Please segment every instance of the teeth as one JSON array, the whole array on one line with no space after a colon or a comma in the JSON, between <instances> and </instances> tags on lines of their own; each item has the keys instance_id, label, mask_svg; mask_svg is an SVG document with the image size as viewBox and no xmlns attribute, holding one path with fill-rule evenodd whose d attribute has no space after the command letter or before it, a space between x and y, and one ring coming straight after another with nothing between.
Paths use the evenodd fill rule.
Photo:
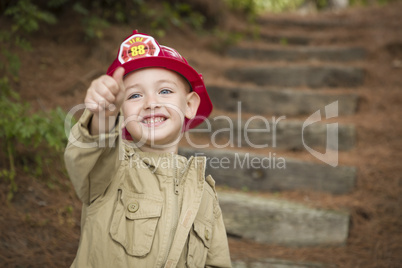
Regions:
<instances>
[{"instance_id":1,"label":"teeth","mask_svg":"<svg viewBox=\"0 0 402 268\"><path fill-rule=\"evenodd\" d=\"M143 123L148 124L152 124L162 122L166 119L163 117L155 117L153 118L149 118L142 121Z\"/></svg>"}]
</instances>

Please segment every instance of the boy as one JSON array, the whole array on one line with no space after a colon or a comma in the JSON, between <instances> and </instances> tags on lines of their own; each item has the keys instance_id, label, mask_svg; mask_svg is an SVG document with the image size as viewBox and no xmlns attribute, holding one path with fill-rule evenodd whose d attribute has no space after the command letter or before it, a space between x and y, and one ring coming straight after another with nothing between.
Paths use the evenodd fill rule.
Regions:
<instances>
[{"instance_id":1,"label":"boy","mask_svg":"<svg viewBox=\"0 0 402 268\"><path fill-rule=\"evenodd\" d=\"M226 233L215 191L213 179L209 176L205 178L205 158L197 157L187 158L177 155L179 141L184 131L201 123L211 112L212 106L201 77L178 52L171 48L159 45L153 37L134 31L121 45L116 59L108 69L107 74L93 81L88 90L85 100L86 110L76 125L72 128L65 154L66 167L78 196L83 203L80 244L72 267L231 267Z\"/></svg>"}]
</instances>

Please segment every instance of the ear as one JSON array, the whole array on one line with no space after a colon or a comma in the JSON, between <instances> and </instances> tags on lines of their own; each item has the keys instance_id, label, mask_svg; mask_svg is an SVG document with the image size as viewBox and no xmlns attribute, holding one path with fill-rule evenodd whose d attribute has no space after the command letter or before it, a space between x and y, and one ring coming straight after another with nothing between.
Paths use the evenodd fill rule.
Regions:
<instances>
[{"instance_id":1,"label":"ear","mask_svg":"<svg viewBox=\"0 0 402 268\"><path fill-rule=\"evenodd\" d=\"M199 96L195 91L188 93L186 97L187 103L186 107L185 116L186 118L191 119L195 117L199 106L200 104L200 98Z\"/></svg>"}]
</instances>

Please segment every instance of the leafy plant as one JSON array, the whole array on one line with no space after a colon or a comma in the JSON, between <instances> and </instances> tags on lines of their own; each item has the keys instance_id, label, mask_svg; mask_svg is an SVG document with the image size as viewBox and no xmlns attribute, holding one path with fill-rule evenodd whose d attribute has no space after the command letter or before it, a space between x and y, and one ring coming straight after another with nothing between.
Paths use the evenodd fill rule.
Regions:
<instances>
[{"instance_id":1,"label":"leafy plant","mask_svg":"<svg viewBox=\"0 0 402 268\"><path fill-rule=\"evenodd\" d=\"M17 190L17 185L15 181L16 171L17 147L20 145L26 148L36 148L42 144L51 149L61 152L64 146L66 140L63 125L65 116L65 112L58 108L47 113L43 112L39 112L33 113L29 103L20 103L18 94L12 90L8 82L7 77L3 77L0 82L1 87L0 106L0 140L2 140L2 150L6 155L9 166L0 171L0 176L10 183L9 187L8 200L11 200L14 194ZM41 157L35 157L37 166L41 166Z\"/></svg>"},{"instance_id":2,"label":"leafy plant","mask_svg":"<svg viewBox=\"0 0 402 268\"><path fill-rule=\"evenodd\" d=\"M31 32L39 30L39 24L41 21L52 24L57 22L57 20L55 16L49 12L39 9L37 5L32 4L30 0L21 0L16 2L16 6L11 6L7 8L4 14L12 17L14 23L12 28L12 32L16 32L21 29L27 32Z\"/></svg>"},{"instance_id":3,"label":"leafy plant","mask_svg":"<svg viewBox=\"0 0 402 268\"><path fill-rule=\"evenodd\" d=\"M260 10L259 9L258 1L254 0L226 0L226 2L229 8L234 11L240 12L246 15L249 20L250 21L254 21L256 17Z\"/></svg>"},{"instance_id":4,"label":"leafy plant","mask_svg":"<svg viewBox=\"0 0 402 268\"><path fill-rule=\"evenodd\" d=\"M228 47L232 46L238 42L243 38L243 34L239 33L233 32L222 31L216 28L212 31L214 38L215 36L215 41L210 45L212 49L218 52L224 52Z\"/></svg>"},{"instance_id":5,"label":"leafy plant","mask_svg":"<svg viewBox=\"0 0 402 268\"><path fill-rule=\"evenodd\" d=\"M0 147L8 162L0 170L0 177L9 183L9 189L6 200L10 201L18 189L15 179L17 171L17 160L20 147L27 148L36 148L41 145L53 150L60 152L64 146L66 140L63 125L65 114L60 108L46 112L39 112L33 113L31 107L28 103L21 102L19 94L12 87L12 82L18 82L21 63L18 55L22 53L19 49L23 51L32 50L30 42L23 38L21 33L30 33L39 29L40 22L53 23L56 21L55 17L49 13L41 10L28 0L22 0L5 10L5 14L12 18L12 23L10 31L0 31L0 43L1 47L0 60L0 70L3 74L0 78L0 137L1 143ZM36 154L33 158L35 161L37 173L40 173L43 155Z\"/></svg>"},{"instance_id":6,"label":"leafy plant","mask_svg":"<svg viewBox=\"0 0 402 268\"><path fill-rule=\"evenodd\" d=\"M401 0L368 0L350 0L350 5L356 5L367 6L374 3L381 5L383 5L388 4L392 2L401 1Z\"/></svg>"},{"instance_id":7,"label":"leafy plant","mask_svg":"<svg viewBox=\"0 0 402 268\"><path fill-rule=\"evenodd\" d=\"M157 35L164 35L165 31L166 30L173 26L180 28L188 24L190 27L200 31L205 21L205 17L201 14L192 10L189 4L181 3L175 3L163 2L160 8L162 9L148 9L148 12L144 13L146 21L150 21L150 25L153 31L158 31Z\"/></svg>"}]
</instances>

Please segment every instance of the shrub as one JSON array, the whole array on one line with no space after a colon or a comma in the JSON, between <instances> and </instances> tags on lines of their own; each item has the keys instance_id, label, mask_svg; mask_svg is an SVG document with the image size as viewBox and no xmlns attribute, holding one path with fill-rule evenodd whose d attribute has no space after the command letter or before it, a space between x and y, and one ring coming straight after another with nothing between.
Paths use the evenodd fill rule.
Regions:
<instances>
[{"instance_id":1,"label":"shrub","mask_svg":"<svg viewBox=\"0 0 402 268\"><path fill-rule=\"evenodd\" d=\"M8 7L5 11L5 15L9 16L12 20L11 30L0 31L0 43L1 47L0 60L0 70L2 74L0 77L0 129L1 151L4 155L7 163L0 167L0 178L8 182L9 186L9 190L7 196L7 201L11 200L18 188L17 184L15 180L17 169L16 159L18 159L19 147L26 147L37 148L40 144L53 151L60 152L64 147L66 140L64 132L64 123L65 113L59 108L45 112L33 112L29 103L21 102L19 94L12 88L12 82L18 82L19 78L19 71L21 63L17 53L11 52L17 50L31 50L32 48L30 43L22 37L22 33L29 33L39 30L39 22L55 23L57 19L51 14L41 10L28 0L17 1L16 5ZM41 169L42 157L47 157L37 151L33 151L37 171Z\"/></svg>"}]
</instances>

